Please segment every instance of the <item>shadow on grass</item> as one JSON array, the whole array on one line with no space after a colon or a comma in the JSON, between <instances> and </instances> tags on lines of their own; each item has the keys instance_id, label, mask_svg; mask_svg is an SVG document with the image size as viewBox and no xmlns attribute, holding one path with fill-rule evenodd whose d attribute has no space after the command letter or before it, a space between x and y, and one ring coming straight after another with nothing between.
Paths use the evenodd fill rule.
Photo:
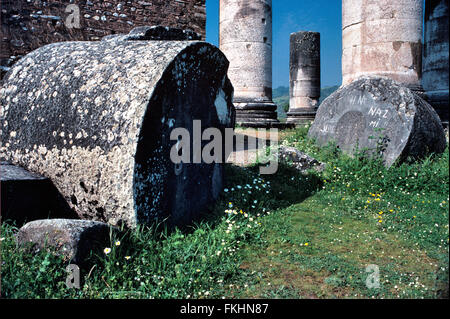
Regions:
<instances>
[{"instance_id":1,"label":"shadow on grass","mask_svg":"<svg viewBox=\"0 0 450 319\"><path fill-rule=\"evenodd\" d=\"M226 209L231 209L242 210L250 214L254 214L266 212L277 211L302 202L314 194L322 187L323 183L317 172L304 175L290 165L280 163L277 173L273 175L259 175L259 166L257 165L245 168L233 165L226 165L225 170L225 180L224 191L215 206L211 208L201 216L199 220L194 221L194 225L198 225L198 223L206 223L213 227L220 223ZM192 225L181 230L190 232L193 229Z\"/></svg>"},{"instance_id":2,"label":"shadow on grass","mask_svg":"<svg viewBox=\"0 0 450 319\"><path fill-rule=\"evenodd\" d=\"M163 221L156 221L151 225L144 227L145 231L153 234L153 238L166 238L176 231L180 231L186 235L192 233L198 228L204 226L211 229L215 228L222 220L225 210L232 209L242 210L247 213L252 214L277 211L302 202L314 194L323 186L322 181L317 172L312 172L308 175L304 175L294 168L286 164L280 163L277 173L273 175L259 175L259 165L247 167L241 167L230 164L225 165L225 173L224 190L215 204L207 208L199 217L183 227L172 227Z\"/></svg>"},{"instance_id":3,"label":"shadow on grass","mask_svg":"<svg viewBox=\"0 0 450 319\"><path fill-rule=\"evenodd\" d=\"M162 221L156 222L148 226L140 226L136 229L130 230L122 226L111 234L110 243L104 243L81 263L82 269L90 269L95 265L103 264L104 255L101 248L114 246L117 241L121 241L122 255L132 254L133 248L136 244L145 242L148 250L152 251L155 243L164 241L177 232L186 235L191 234L198 228L214 230L223 220L225 210L230 209L230 202L234 209L241 210L252 215L260 213L277 211L302 202L317 192L322 187L322 182L316 172L308 175L304 175L288 165L280 164L278 172L273 175L259 175L259 165L245 168L227 164L225 168L225 176L224 189L217 202L206 210L199 218L188 225L180 228L170 227Z\"/></svg>"}]
</instances>

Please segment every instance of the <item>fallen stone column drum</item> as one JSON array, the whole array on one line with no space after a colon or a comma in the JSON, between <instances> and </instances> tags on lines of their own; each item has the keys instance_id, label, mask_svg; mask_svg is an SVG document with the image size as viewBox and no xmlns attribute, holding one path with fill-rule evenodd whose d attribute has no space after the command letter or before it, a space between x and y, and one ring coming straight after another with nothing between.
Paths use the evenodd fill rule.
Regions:
<instances>
[{"instance_id":1,"label":"fallen stone column drum","mask_svg":"<svg viewBox=\"0 0 450 319\"><path fill-rule=\"evenodd\" d=\"M386 166L390 166L398 160L402 161L408 158L422 158L432 153L441 153L445 151L446 143L444 131L438 116L432 107L418 95L409 89L388 78L380 78L368 77L359 79L346 86L342 87L325 100L319 108L314 122L309 132L309 137L314 138L319 145L324 146L331 142L335 142L340 149L346 153L353 154L357 150L361 151L365 149L370 153L381 152Z\"/></svg>"},{"instance_id":2,"label":"fallen stone column drum","mask_svg":"<svg viewBox=\"0 0 450 319\"><path fill-rule=\"evenodd\" d=\"M343 18L343 54L342 58L343 80L343 85L348 84L361 76L383 76L391 78L414 90L421 91L422 49L423 9L423 0L342 0Z\"/></svg>"},{"instance_id":3,"label":"fallen stone column drum","mask_svg":"<svg viewBox=\"0 0 450 319\"><path fill-rule=\"evenodd\" d=\"M449 118L449 0L427 0L425 3L425 30L423 62L423 73L422 84L428 101L435 109L444 123L448 126Z\"/></svg>"},{"instance_id":4,"label":"fallen stone column drum","mask_svg":"<svg viewBox=\"0 0 450 319\"><path fill-rule=\"evenodd\" d=\"M220 0L220 48L230 61L229 77L234 87L234 102L237 113L237 122L243 126L264 127L278 123L276 111L277 107L272 100L272 0Z\"/></svg>"},{"instance_id":5,"label":"fallen stone column drum","mask_svg":"<svg viewBox=\"0 0 450 319\"><path fill-rule=\"evenodd\" d=\"M70 206L83 219L108 222L113 225L124 223L130 227L165 220L171 225L183 225L195 218L217 199L222 189L223 168L221 163L175 164L170 160L170 151L177 142L169 138L174 128L186 128L193 135L193 120L200 120L203 128L219 128L223 134L226 127L234 127L235 111L231 100L233 89L227 77L228 61L218 48L206 43L194 41L147 41L145 37L141 40L134 35L132 41L121 36L98 42L66 42L48 45L30 53L18 62L7 75L0 95L2 128L1 158L51 179Z\"/></svg>"},{"instance_id":6,"label":"fallen stone column drum","mask_svg":"<svg viewBox=\"0 0 450 319\"><path fill-rule=\"evenodd\" d=\"M320 73L320 33L316 32L302 32L291 33L290 40L290 105L287 122L298 124L304 124L310 121L314 120L319 103L321 90Z\"/></svg>"}]
</instances>

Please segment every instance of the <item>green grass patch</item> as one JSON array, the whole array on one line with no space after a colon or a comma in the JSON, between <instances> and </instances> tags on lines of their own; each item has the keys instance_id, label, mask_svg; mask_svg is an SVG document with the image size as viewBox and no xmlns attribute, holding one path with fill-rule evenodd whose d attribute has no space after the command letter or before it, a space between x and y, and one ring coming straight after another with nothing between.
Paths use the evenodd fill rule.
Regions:
<instances>
[{"instance_id":1,"label":"green grass patch","mask_svg":"<svg viewBox=\"0 0 450 319\"><path fill-rule=\"evenodd\" d=\"M230 165L226 167L227 178L225 188L213 211L207 214L202 222L180 230L169 231L159 228L141 227L112 238L109 246L111 253L91 257L88 267L81 270L81 289L70 289L65 286L67 262L46 250L34 255L16 247L13 237L18 228L4 222L1 227L1 276L2 298L272 298L437 298L448 297L448 264L449 152L414 163L403 163L386 169L379 160L360 156L353 158L343 155L333 146L319 148L306 137L307 127L283 133L281 144L296 147L328 165L323 173L311 172L306 176L285 165L281 165L277 175L259 176L257 167L241 168ZM379 288L370 288L365 284L371 273L366 271L368 265L376 265L379 270Z\"/></svg>"}]
</instances>

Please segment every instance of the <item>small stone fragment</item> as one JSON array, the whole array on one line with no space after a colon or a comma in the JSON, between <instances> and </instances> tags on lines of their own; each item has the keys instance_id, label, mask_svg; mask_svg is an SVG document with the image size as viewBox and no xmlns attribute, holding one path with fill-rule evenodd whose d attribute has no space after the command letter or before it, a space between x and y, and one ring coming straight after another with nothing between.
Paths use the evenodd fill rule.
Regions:
<instances>
[{"instance_id":1,"label":"small stone fragment","mask_svg":"<svg viewBox=\"0 0 450 319\"><path fill-rule=\"evenodd\" d=\"M287 147L281 146L278 151L278 154L280 161L287 163L291 165L303 173L305 173L309 170L314 169L319 172L323 171L325 168L325 164L318 161L305 153L300 151L293 147Z\"/></svg>"},{"instance_id":2,"label":"small stone fragment","mask_svg":"<svg viewBox=\"0 0 450 319\"><path fill-rule=\"evenodd\" d=\"M107 224L91 221L60 219L48 219L44 220L39 220L28 223L21 228L16 236L17 242L19 246L29 246L32 252L37 252L46 249L53 249L59 254L72 263L79 265L83 265L91 253L95 253L100 254L103 249L110 246L110 234L111 228Z\"/></svg>"},{"instance_id":3,"label":"small stone fragment","mask_svg":"<svg viewBox=\"0 0 450 319\"><path fill-rule=\"evenodd\" d=\"M201 35L193 31L170 27L160 26L142 26L132 29L129 34L125 35L124 34L110 35L103 37L102 41L201 41L202 37Z\"/></svg>"}]
</instances>

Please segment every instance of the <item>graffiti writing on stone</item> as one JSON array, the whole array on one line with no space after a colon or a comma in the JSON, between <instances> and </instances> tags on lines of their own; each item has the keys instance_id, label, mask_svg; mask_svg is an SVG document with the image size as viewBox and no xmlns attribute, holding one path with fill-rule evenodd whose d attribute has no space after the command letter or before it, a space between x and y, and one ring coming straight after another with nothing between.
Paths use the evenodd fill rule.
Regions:
<instances>
[{"instance_id":1,"label":"graffiti writing on stone","mask_svg":"<svg viewBox=\"0 0 450 319\"><path fill-rule=\"evenodd\" d=\"M379 127L383 120L385 120L389 118L388 116L389 114L389 110L384 110L380 108L376 107L371 107L368 113L369 117L371 117L371 119L369 125L370 127L377 128Z\"/></svg>"}]
</instances>

